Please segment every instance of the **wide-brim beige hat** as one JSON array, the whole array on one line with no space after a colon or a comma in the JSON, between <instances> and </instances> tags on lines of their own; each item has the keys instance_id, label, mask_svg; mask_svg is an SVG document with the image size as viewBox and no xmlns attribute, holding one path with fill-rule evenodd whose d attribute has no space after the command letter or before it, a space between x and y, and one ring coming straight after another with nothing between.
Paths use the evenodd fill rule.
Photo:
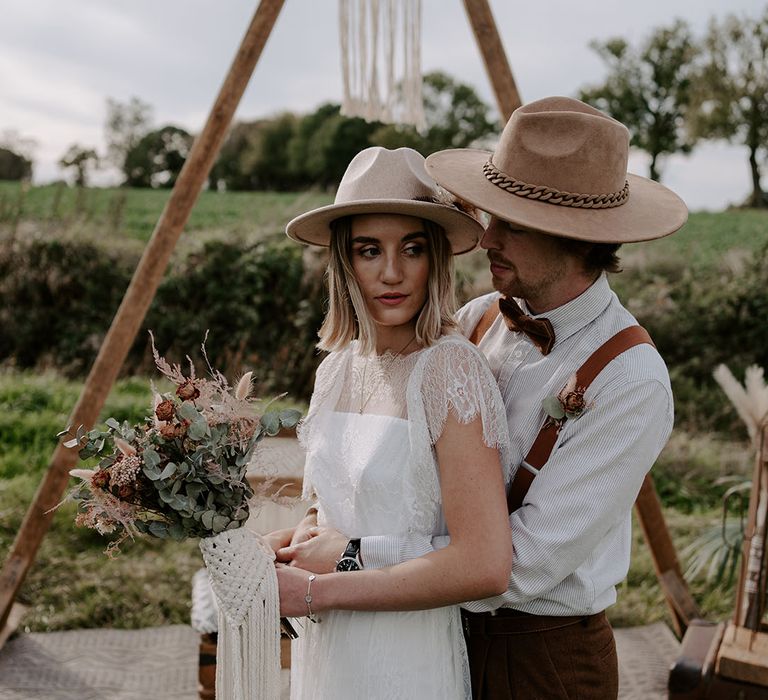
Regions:
<instances>
[{"instance_id":1,"label":"wide-brim beige hat","mask_svg":"<svg viewBox=\"0 0 768 700\"><path fill-rule=\"evenodd\" d=\"M483 227L476 219L451 204L449 194L441 190L425 169L425 159L417 151L407 148L391 150L380 147L372 147L359 152L350 163L338 188L334 203L311 211L294 218L286 227L287 235L298 242L322 246L330 245L331 222L342 217L363 214L396 214L412 216L431 221L441 226L444 230L454 254L461 254L474 249L483 233Z\"/></svg>"},{"instance_id":2,"label":"wide-brim beige hat","mask_svg":"<svg viewBox=\"0 0 768 700\"><path fill-rule=\"evenodd\" d=\"M483 210L511 223L557 236L594 242L625 243L656 239L673 233L687 221L687 206L674 192L657 182L627 172L629 133L624 125L581 101L565 97L550 97L518 108L508 121L494 152L470 149L452 149L431 154L426 161L426 170L442 187Z\"/></svg>"}]
</instances>

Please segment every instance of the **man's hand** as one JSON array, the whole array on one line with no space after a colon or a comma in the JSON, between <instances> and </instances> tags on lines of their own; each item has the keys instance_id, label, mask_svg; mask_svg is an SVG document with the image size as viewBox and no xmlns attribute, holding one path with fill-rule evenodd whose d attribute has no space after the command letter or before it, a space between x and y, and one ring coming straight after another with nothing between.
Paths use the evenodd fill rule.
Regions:
<instances>
[{"instance_id":1,"label":"man's hand","mask_svg":"<svg viewBox=\"0 0 768 700\"><path fill-rule=\"evenodd\" d=\"M276 551L277 561L287 563L291 566L300 568L317 574L333 572L337 563L344 551L349 540L347 536L332 528L314 526L307 531L309 538L302 542L285 547Z\"/></svg>"},{"instance_id":2,"label":"man's hand","mask_svg":"<svg viewBox=\"0 0 768 700\"><path fill-rule=\"evenodd\" d=\"M299 524L295 527L292 538L281 546L295 545L309 540L313 535L313 533L317 526L317 511L313 509L308 512Z\"/></svg>"}]
</instances>

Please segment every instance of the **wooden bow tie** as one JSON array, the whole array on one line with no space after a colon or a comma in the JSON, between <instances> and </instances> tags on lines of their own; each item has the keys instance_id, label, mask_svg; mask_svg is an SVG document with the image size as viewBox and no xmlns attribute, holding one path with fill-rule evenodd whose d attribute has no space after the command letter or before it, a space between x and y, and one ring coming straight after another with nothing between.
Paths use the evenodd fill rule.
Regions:
<instances>
[{"instance_id":1,"label":"wooden bow tie","mask_svg":"<svg viewBox=\"0 0 768 700\"><path fill-rule=\"evenodd\" d=\"M505 320L507 327L512 331L522 332L530 338L543 355L548 355L555 343L555 335L553 327L549 319L545 318L536 319L524 313L518 304L512 298L500 297L499 302L499 308Z\"/></svg>"}]
</instances>

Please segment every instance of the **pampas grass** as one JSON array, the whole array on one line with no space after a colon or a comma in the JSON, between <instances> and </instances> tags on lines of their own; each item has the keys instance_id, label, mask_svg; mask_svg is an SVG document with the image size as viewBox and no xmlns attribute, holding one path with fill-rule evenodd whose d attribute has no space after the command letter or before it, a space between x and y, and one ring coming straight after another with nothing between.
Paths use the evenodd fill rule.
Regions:
<instances>
[{"instance_id":1,"label":"pampas grass","mask_svg":"<svg viewBox=\"0 0 768 700\"><path fill-rule=\"evenodd\" d=\"M713 376L725 393L746 425L750 438L755 446L759 438L760 428L768 418L768 387L765 382L763 369L755 365L746 368L744 386L739 383L727 366L720 364L714 372Z\"/></svg>"}]
</instances>

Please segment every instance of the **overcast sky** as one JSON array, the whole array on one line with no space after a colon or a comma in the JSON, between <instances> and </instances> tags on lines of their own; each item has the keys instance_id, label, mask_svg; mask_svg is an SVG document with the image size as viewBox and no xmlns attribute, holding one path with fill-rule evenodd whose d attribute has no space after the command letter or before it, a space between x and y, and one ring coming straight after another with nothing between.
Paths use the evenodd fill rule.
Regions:
<instances>
[{"instance_id":1,"label":"overcast sky","mask_svg":"<svg viewBox=\"0 0 768 700\"><path fill-rule=\"evenodd\" d=\"M257 3L237 0L2 0L0 30L0 133L10 129L38 142L34 154L36 182L45 182L62 176L55 163L73 141L102 150L106 97L125 102L135 95L153 106L156 126L172 122L196 133L200 129ZM634 2L553 0L534 2L490 0L523 101L528 102L551 94L574 95L581 86L601 81L604 65L588 46L590 40L621 36L636 44L652 29L683 17L701 34L711 16L734 12L755 16L765 3L759 0L638 0ZM325 101L341 101L337 0L287 0L235 118L252 119L284 110L307 112ZM661 163L664 183L678 191L692 209L717 209L745 198L750 188L746 149L719 143L703 143L689 157L673 156ZM422 57L424 72L439 68L470 84L495 108L489 83L460 0L423 0ZM641 154L633 154L629 169L646 176L646 158Z\"/></svg>"}]
</instances>

